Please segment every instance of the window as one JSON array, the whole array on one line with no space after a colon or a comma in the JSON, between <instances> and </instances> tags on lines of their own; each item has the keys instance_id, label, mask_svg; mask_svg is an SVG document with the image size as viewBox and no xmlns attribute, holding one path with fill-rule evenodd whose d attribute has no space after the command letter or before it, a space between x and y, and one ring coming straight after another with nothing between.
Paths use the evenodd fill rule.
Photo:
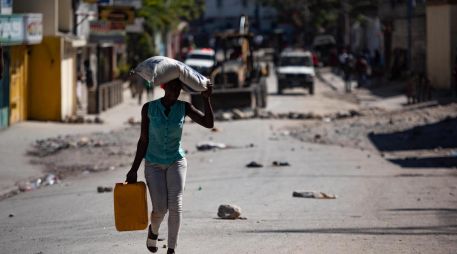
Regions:
<instances>
[{"instance_id":1,"label":"window","mask_svg":"<svg viewBox=\"0 0 457 254\"><path fill-rule=\"evenodd\" d=\"M308 66L308 67L312 66L312 63L310 57L282 57L280 61L280 66Z\"/></svg>"},{"instance_id":2,"label":"window","mask_svg":"<svg viewBox=\"0 0 457 254\"><path fill-rule=\"evenodd\" d=\"M221 0L217 0L217 6L218 8L222 8L223 4L223 1Z\"/></svg>"},{"instance_id":3,"label":"window","mask_svg":"<svg viewBox=\"0 0 457 254\"><path fill-rule=\"evenodd\" d=\"M247 7L247 0L241 0L241 3L243 7Z\"/></svg>"}]
</instances>

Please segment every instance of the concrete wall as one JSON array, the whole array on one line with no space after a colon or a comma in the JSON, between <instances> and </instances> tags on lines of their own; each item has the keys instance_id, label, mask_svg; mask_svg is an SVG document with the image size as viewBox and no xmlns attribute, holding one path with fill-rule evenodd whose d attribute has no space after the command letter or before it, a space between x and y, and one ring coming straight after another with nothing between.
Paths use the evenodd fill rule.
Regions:
<instances>
[{"instance_id":1,"label":"concrete wall","mask_svg":"<svg viewBox=\"0 0 457 254\"><path fill-rule=\"evenodd\" d=\"M73 17L72 0L59 0L58 3L58 30L65 33L72 31L73 27Z\"/></svg>"},{"instance_id":2,"label":"concrete wall","mask_svg":"<svg viewBox=\"0 0 457 254\"><path fill-rule=\"evenodd\" d=\"M407 9L406 0L393 6L391 5L391 1L380 1L379 10L379 15L382 21L387 23L392 22L393 26L391 46L391 51L396 48L407 49L408 47L408 32ZM426 9L426 5L424 1L420 0L416 0L416 5L414 8L411 24L412 30L412 67L415 71L422 72L426 72L426 28L427 24ZM390 61L393 61L393 55L390 56Z\"/></svg>"},{"instance_id":3,"label":"concrete wall","mask_svg":"<svg viewBox=\"0 0 457 254\"><path fill-rule=\"evenodd\" d=\"M13 13L43 13L43 36L55 36L58 30L58 0L13 0Z\"/></svg>"},{"instance_id":4,"label":"concrete wall","mask_svg":"<svg viewBox=\"0 0 457 254\"><path fill-rule=\"evenodd\" d=\"M451 8L451 35L451 54L452 66L456 66L457 64L456 57L457 59L457 5L452 5ZM455 79L451 78L452 82L450 83L455 87L457 87L457 82Z\"/></svg>"},{"instance_id":5,"label":"concrete wall","mask_svg":"<svg viewBox=\"0 0 457 254\"><path fill-rule=\"evenodd\" d=\"M63 40L61 40L61 52L62 56L61 67L61 82L62 86L61 93L61 118L63 119L76 113L76 49L72 48L70 43Z\"/></svg>"},{"instance_id":6,"label":"concrete wall","mask_svg":"<svg viewBox=\"0 0 457 254\"><path fill-rule=\"evenodd\" d=\"M451 41L451 12L450 5L431 5L427 7L427 72L433 87L441 88L450 88L450 83L452 70Z\"/></svg>"}]
</instances>

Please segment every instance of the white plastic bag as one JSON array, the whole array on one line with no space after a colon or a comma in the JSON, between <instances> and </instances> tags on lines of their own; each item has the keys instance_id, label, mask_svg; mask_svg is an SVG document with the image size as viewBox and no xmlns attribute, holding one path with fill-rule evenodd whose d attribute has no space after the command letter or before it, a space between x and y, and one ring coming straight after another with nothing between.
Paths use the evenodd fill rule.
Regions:
<instances>
[{"instance_id":1,"label":"white plastic bag","mask_svg":"<svg viewBox=\"0 0 457 254\"><path fill-rule=\"evenodd\" d=\"M134 70L134 72L152 84L157 86L178 78L184 85L183 89L189 92L200 92L206 90L210 80L199 73L187 65L174 59L162 56L154 56L140 63Z\"/></svg>"}]
</instances>

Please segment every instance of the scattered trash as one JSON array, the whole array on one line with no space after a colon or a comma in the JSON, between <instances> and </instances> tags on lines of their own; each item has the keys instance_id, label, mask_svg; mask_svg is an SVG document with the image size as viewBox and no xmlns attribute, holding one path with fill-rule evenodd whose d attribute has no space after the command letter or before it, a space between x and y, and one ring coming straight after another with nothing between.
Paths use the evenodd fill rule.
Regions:
<instances>
[{"instance_id":1,"label":"scattered trash","mask_svg":"<svg viewBox=\"0 0 457 254\"><path fill-rule=\"evenodd\" d=\"M230 219L234 220L235 219L239 219L241 214L241 208L235 205L225 204L223 204L219 206L217 215L218 215L219 218L226 219Z\"/></svg>"},{"instance_id":2,"label":"scattered trash","mask_svg":"<svg viewBox=\"0 0 457 254\"><path fill-rule=\"evenodd\" d=\"M327 123L331 122L332 120L332 119L328 117L324 117L322 120Z\"/></svg>"},{"instance_id":3,"label":"scattered trash","mask_svg":"<svg viewBox=\"0 0 457 254\"><path fill-rule=\"evenodd\" d=\"M295 197L305 198L324 199L336 199L336 195L331 194L327 194L323 192L309 191L294 191L292 196Z\"/></svg>"},{"instance_id":4,"label":"scattered trash","mask_svg":"<svg viewBox=\"0 0 457 254\"><path fill-rule=\"evenodd\" d=\"M30 191L34 189L32 184L28 181L24 182L19 182L17 185L19 190L22 192Z\"/></svg>"},{"instance_id":5,"label":"scattered trash","mask_svg":"<svg viewBox=\"0 0 457 254\"><path fill-rule=\"evenodd\" d=\"M202 187L200 185L198 188L198 191L201 191L202 189Z\"/></svg>"},{"instance_id":6,"label":"scattered trash","mask_svg":"<svg viewBox=\"0 0 457 254\"><path fill-rule=\"evenodd\" d=\"M217 143L209 141L205 142L201 142L196 145L197 150L202 151L212 150L219 149L224 149L228 147L225 144L221 143Z\"/></svg>"},{"instance_id":7,"label":"scattered trash","mask_svg":"<svg viewBox=\"0 0 457 254\"><path fill-rule=\"evenodd\" d=\"M97 117L94 118L94 123L101 124L105 123L104 122L102 119L97 116Z\"/></svg>"},{"instance_id":8,"label":"scattered trash","mask_svg":"<svg viewBox=\"0 0 457 254\"><path fill-rule=\"evenodd\" d=\"M167 245L165 244L164 243L163 248L167 248Z\"/></svg>"},{"instance_id":9,"label":"scattered trash","mask_svg":"<svg viewBox=\"0 0 457 254\"><path fill-rule=\"evenodd\" d=\"M135 117L130 117L129 119L128 117L127 123L131 125L140 125L141 123L142 122L138 120L137 122L134 118Z\"/></svg>"},{"instance_id":10,"label":"scattered trash","mask_svg":"<svg viewBox=\"0 0 457 254\"><path fill-rule=\"evenodd\" d=\"M108 187L98 186L97 188L97 192L100 193L108 192L112 192L113 188L112 187Z\"/></svg>"},{"instance_id":11,"label":"scattered trash","mask_svg":"<svg viewBox=\"0 0 457 254\"><path fill-rule=\"evenodd\" d=\"M49 173L51 174L46 175L44 179L44 185L48 186L53 185L59 181L57 177L57 176L53 175L55 174Z\"/></svg>"},{"instance_id":12,"label":"scattered trash","mask_svg":"<svg viewBox=\"0 0 457 254\"><path fill-rule=\"evenodd\" d=\"M79 145L77 146L83 147L81 146L85 146L89 144L90 140L88 137L81 137L77 144Z\"/></svg>"},{"instance_id":13,"label":"scattered trash","mask_svg":"<svg viewBox=\"0 0 457 254\"><path fill-rule=\"evenodd\" d=\"M246 167L251 168L259 168L263 167L263 165L254 161L252 161L246 165Z\"/></svg>"},{"instance_id":14,"label":"scattered trash","mask_svg":"<svg viewBox=\"0 0 457 254\"><path fill-rule=\"evenodd\" d=\"M48 186L53 185L59 182L58 177L53 174L50 173L43 177L34 179L35 180L23 181L19 182L15 185L17 186L19 191L21 192L25 192L35 190L42 187L43 186Z\"/></svg>"},{"instance_id":15,"label":"scattered trash","mask_svg":"<svg viewBox=\"0 0 457 254\"><path fill-rule=\"evenodd\" d=\"M275 166L290 166L290 164L286 161L273 161L272 165Z\"/></svg>"},{"instance_id":16,"label":"scattered trash","mask_svg":"<svg viewBox=\"0 0 457 254\"><path fill-rule=\"evenodd\" d=\"M15 216L14 214L9 214L9 216L7 217L11 218Z\"/></svg>"}]
</instances>

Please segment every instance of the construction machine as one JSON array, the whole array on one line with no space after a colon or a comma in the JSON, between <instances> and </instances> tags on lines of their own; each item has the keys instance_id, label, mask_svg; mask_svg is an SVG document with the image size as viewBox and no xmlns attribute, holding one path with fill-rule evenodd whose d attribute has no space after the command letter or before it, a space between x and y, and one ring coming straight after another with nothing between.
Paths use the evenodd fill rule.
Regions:
<instances>
[{"instance_id":1,"label":"construction machine","mask_svg":"<svg viewBox=\"0 0 457 254\"><path fill-rule=\"evenodd\" d=\"M216 44L216 53L219 57L217 66L209 76L213 84L212 106L216 110L227 110L237 108L241 109L248 108L254 109L267 107L267 91L266 78L268 75L268 70L267 65L262 65L256 62L253 56L253 34L249 33L249 26L247 17L242 16L240 20L240 27L238 31L231 30L215 34ZM201 108L202 104L201 99L198 95L191 95L191 101L196 107Z\"/></svg>"}]
</instances>

